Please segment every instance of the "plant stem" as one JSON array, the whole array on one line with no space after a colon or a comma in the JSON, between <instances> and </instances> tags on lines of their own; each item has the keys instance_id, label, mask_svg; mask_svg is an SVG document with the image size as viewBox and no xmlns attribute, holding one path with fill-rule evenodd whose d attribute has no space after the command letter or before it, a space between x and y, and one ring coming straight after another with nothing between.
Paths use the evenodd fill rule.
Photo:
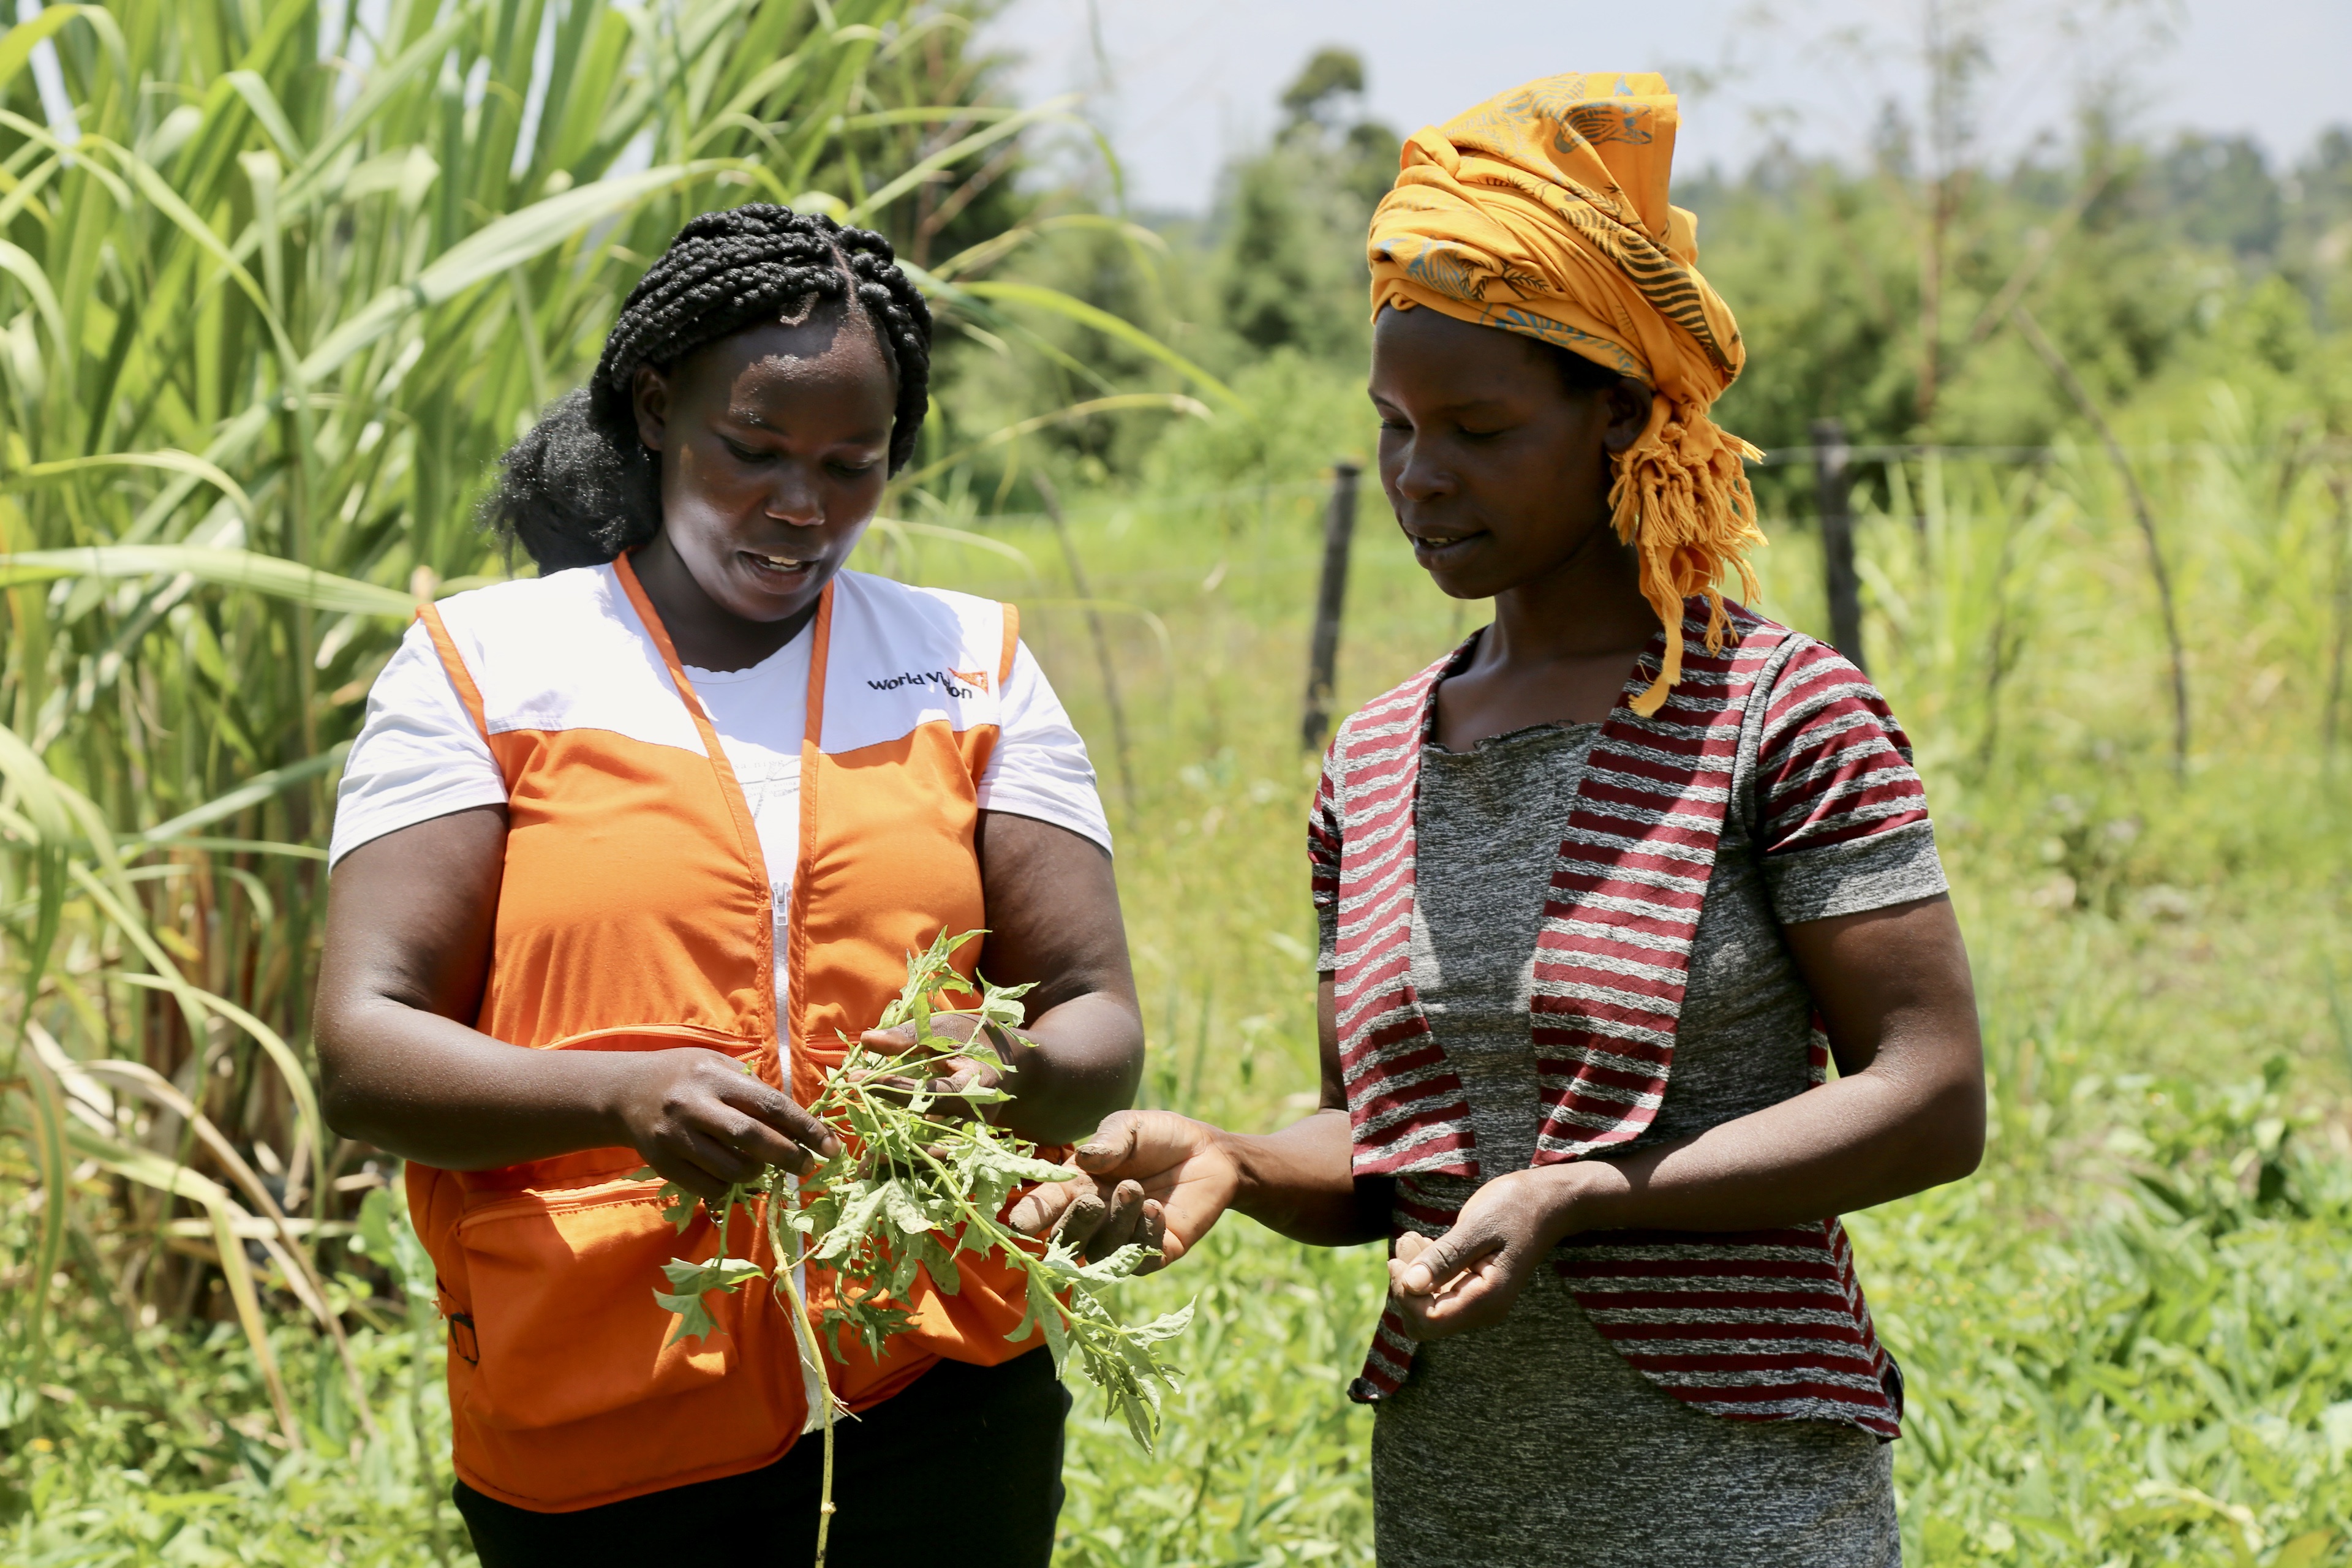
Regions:
<instances>
[{"instance_id":1,"label":"plant stem","mask_svg":"<svg viewBox=\"0 0 2352 1568\"><path fill-rule=\"evenodd\" d=\"M833 1498L835 1466L835 1426L829 1385L822 1408L823 1464L820 1515L814 1568L825 1568L830 1521L836 1509Z\"/></svg>"},{"instance_id":2,"label":"plant stem","mask_svg":"<svg viewBox=\"0 0 2352 1568\"><path fill-rule=\"evenodd\" d=\"M819 1406L822 1428L823 1459L819 1519L814 1568L824 1568L826 1559L830 1523L836 1508L833 1500L835 1457L834 1398L814 1331L795 1278L801 1260L798 1248L785 1240L785 1227L779 1217L789 1198L781 1177L769 1189L768 1227L777 1263L775 1284L793 1324L795 1342Z\"/></svg>"}]
</instances>

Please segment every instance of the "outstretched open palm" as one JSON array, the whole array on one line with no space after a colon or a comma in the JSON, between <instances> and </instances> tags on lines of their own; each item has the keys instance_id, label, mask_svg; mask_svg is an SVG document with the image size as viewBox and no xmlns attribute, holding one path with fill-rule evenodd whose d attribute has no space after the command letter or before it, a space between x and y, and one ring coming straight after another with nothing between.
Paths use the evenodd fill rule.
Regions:
<instances>
[{"instance_id":1,"label":"outstretched open palm","mask_svg":"<svg viewBox=\"0 0 2352 1568\"><path fill-rule=\"evenodd\" d=\"M1112 1114L1074 1154L1071 1162L1085 1174L1070 1181L1042 1185L1016 1204L1008 1217L1013 1227L1032 1236L1051 1233L1097 1258L1132 1242L1157 1248L1161 1255L1139 1271L1148 1273L1177 1261L1211 1229L1233 1201L1240 1186L1240 1171L1213 1126L1169 1111L1129 1110Z\"/></svg>"}]
</instances>

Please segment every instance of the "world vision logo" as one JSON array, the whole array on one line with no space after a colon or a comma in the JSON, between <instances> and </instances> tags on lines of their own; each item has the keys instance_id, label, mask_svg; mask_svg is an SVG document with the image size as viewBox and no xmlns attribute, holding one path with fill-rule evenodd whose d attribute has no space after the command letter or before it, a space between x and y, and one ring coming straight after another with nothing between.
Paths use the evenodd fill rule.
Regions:
<instances>
[{"instance_id":1,"label":"world vision logo","mask_svg":"<svg viewBox=\"0 0 2352 1568\"><path fill-rule=\"evenodd\" d=\"M967 700L991 689L989 673L947 669L925 671L911 671L881 679L868 679L867 685L876 691L889 691L909 687L938 686L946 695Z\"/></svg>"}]
</instances>

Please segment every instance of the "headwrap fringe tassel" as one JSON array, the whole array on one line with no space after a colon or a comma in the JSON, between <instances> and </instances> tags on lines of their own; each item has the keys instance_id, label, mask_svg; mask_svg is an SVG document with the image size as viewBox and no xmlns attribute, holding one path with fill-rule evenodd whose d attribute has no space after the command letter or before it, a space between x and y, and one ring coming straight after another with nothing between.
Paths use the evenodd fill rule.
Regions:
<instances>
[{"instance_id":1,"label":"headwrap fringe tassel","mask_svg":"<svg viewBox=\"0 0 2352 1568\"><path fill-rule=\"evenodd\" d=\"M1659 676L1630 706L1642 718L1655 716L1681 675L1684 605L1692 595L1704 595L1710 608L1705 643L1710 654L1719 653L1727 620L1717 583L1736 572L1746 597L1756 598L1759 588L1745 552L1767 542L1754 521L1757 509L1742 460L1760 458L1760 449L1719 429L1701 408L1686 405L1677 410L1661 395L1654 398L1650 426L1635 443L1616 458L1610 500L1615 533L1640 552L1640 588L1664 626L1667 648Z\"/></svg>"}]
</instances>

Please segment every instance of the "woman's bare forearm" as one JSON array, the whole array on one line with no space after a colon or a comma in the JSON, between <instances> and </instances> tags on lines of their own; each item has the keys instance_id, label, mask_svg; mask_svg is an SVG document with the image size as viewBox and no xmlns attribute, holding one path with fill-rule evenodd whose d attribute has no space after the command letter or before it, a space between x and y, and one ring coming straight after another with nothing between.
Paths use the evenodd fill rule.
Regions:
<instances>
[{"instance_id":1,"label":"woman's bare forearm","mask_svg":"<svg viewBox=\"0 0 2352 1568\"><path fill-rule=\"evenodd\" d=\"M1009 1070L1003 1086L1015 1097L994 1118L1004 1128L1041 1144L1073 1142L1093 1131L1104 1117L1130 1104L1142 1075L1144 1037L1109 855L1100 845L1066 827L1013 813L982 811L976 831L989 929L979 962L982 973L1002 984L1030 984L1028 1019L1019 1037L999 1046Z\"/></svg>"},{"instance_id":2,"label":"woman's bare forearm","mask_svg":"<svg viewBox=\"0 0 2352 1568\"><path fill-rule=\"evenodd\" d=\"M1393 1183L1386 1178L1358 1179L1352 1174L1350 1124L1346 1110L1325 1109L1272 1134L1250 1135L1221 1131L1219 1136L1240 1174L1232 1207L1284 1236L1312 1245L1342 1247L1387 1238Z\"/></svg>"},{"instance_id":3,"label":"woman's bare forearm","mask_svg":"<svg viewBox=\"0 0 2352 1568\"><path fill-rule=\"evenodd\" d=\"M1947 900L1939 898L1786 927L1790 945L1821 1009L1843 1075L1840 1079L1677 1142L1624 1154L1490 1173L1453 1229L1408 1270L1405 1283L1424 1296L1496 1247L1534 1258L1573 1233L1647 1228L1714 1232L1780 1228L1871 1206L1967 1175L1981 1157L1985 1116L1981 1053L1964 949ZM1325 973L1318 989L1324 1110L1274 1134L1252 1137L1160 1110L1115 1116L1076 1156L1102 1198L1117 1184L1131 1184L1161 1206L1170 1257L1181 1256L1230 1208L1297 1240L1335 1247L1377 1240L1388 1234L1393 1182L1355 1177L1333 975Z\"/></svg>"},{"instance_id":4,"label":"woman's bare forearm","mask_svg":"<svg viewBox=\"0 0 2352 1568\"><path fill-rule=\"evenodd\" d=\"M1013 1096L996 1121L1016 1135L1042 1144L1071 1143L1091 1133L1104 1118L1131 1103L1140 1078L1145 1044L1141 1021L1130 996L1118 991L1097 991L1076 996L1039 1015L1001 1048L1008 1071L1004 1086Z\"/></svg>"},{"instance_id":5,"label":"woman's bare forearm","mask_svg":"<svg viewBox=\"0 0 2352 1568\"><path fill-rule=\"evenodd\" d=\"M619 1055L537 1051L498 1041L456 1020L475 1016L486 982L504 853L507 814L499 807L476 807L415 825L358 847L336 867L331 882L327 937L314 1016L323 1110L336 1130L404 1157L450 1169L494 1168L626 1141L615 1117L616 1091L632 1068Z\"/></svg>"},{"instance_id":6,"label":"woman's bare forearm","mask_svg":"<svg viewBox=\"0 0 2352 1568\"><path fill-rule=\"evenodd\" d=\"M1884 910L1788 926L1788 940L1828 1025L1843 1077L1684 1141L1615 1159L1592 1159L1559 1167L1568 1230L1648 1228L1725 1231L1771 1228L1861 1210L1969 1175L1980 1160L1985 1125L1984 1077L1973 994L1959 933L1948 900L1938 897Z\"/></svg>"},{"instance_id":7,"label":"woman's bare forearm","mask_svg":"<svg viewBox=\"0 0 2352 1568\"><path fill-rule=\"evenodd\" d=\"M1863 1209L1966 1176L1980 1153L1984 1110L1980 1080L1963 1071L1912 1079L1888 1064L1832 1083L1690 1138L1612 1160L1598 1158L1536 1168L1520 1177L1549 1188L1554 1239L1580 1232L1628 1229L1729 1231L1777 1228ZM1217 1140L1239 1173L1229 1206L1296 1240L1342 1247L1381 1239L1389 1234L1392 1183L1351 1176L1349 1125L1346 1112L1333 1108L1265 1137L1219 1131Z\"/></svg>"},{"instance_id":8,"label":"woman's bare forearm","mask_svg":"<svg viewBox=\"0 0 2352 1568\"><path fill-rule=\"evenodd\" d=\"M1551 1168L1561 1182L1564 1232L1628 1229L1742 1231L1804 1224L1874 1206L1969 1174L1981 1150L1982 1089L1962 1079L1922 1091L1889 1075L1866 1070L1681 1141L1616 1159L1592 1159Z\"/></svg>"},{"instance_id":9,"label":"woman's bare forearm","mask_svg":"<svg viewBox=\"0 0 2352 1568\"><path fill-rule=\"evenodd\" d=\"M1680 1141L1610 1158L1594 1157L1494 1174L1467 1202L1449 1230L1433 1242L1408 1237L1391 1264L1391 1283L1415 1337L1440 1337L1496 1322L1553 1245L1579 1235L1629 1231L1750 1232L1791 1227L1887 1202L1969 1174L1981 1155L1985 1114L1981 1051L1964 949L1947 899L1937 898L1783 927L1790 951L1813 995L1842 1078Z\"/></svg>"},{"instance_id":10,"label":"woman's bare forearm","mask_svg":"<svg viewBox=\"0 0 2352 1568\"><path fill-rule=\"evenodd\" d=\"M335 1130L405 1158L453 1171L490 1169L630 1142L619 1108L638 1067L627 1054L531 1050L490 1038L453 1021L383 996L339 1006L319 1020L321 1043L335 1067L327 1073L323 1110Z\"/></svg>"},{"instance_id":11,"label":"woman's bare forearm","mask_svg":"<svg viewBox=\"0 0 2352 1568\"><path fill-rule=\"evenodd\" d=\"M1895 1019L1896 1027L1846 1039L1842 1059L1857 1064L1851 1075L1684 1140L1612 1159L1591 1158L1500 1173L1478 1188L1445 1235L1432 1242L1408 1237L1391 1265L1391 1284L1414 1337L1441 1337L1497 1321L1553 1245L1583 1235L1628 1231L1769 1232L1874 1205L1969 1173L1980 1152L1984 1104L1972 1020L1929 1009ZM1836 1043L1840 1010L1824 1007Z\"/></svg>"}]
</instances>

